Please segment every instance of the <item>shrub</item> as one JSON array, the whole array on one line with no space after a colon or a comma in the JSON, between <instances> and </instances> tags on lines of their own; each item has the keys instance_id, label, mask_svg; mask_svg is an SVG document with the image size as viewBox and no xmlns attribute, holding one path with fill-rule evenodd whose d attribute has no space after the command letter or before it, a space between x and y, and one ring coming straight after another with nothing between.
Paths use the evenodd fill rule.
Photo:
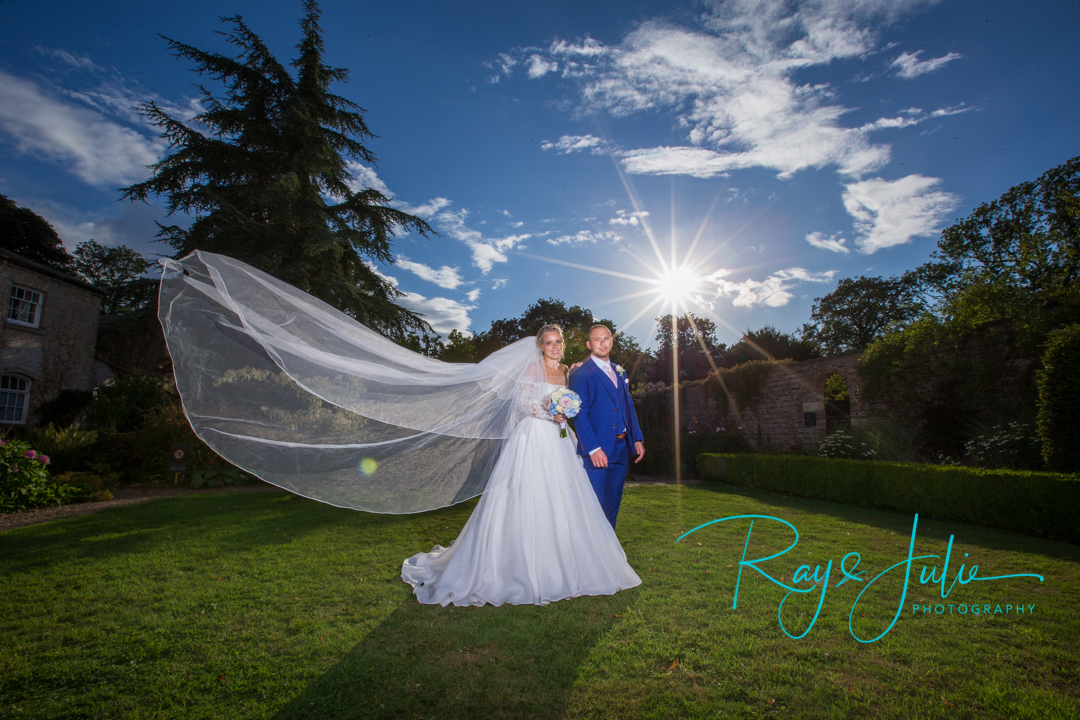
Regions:
<instances>
[{"instance_id":1,"label":"shrub","mask_svg":"<svg viewBox=\"0 0 1080 720\"><path fill-rule=\"evenodd\" d=\"M1080 366L1080 324L1076 324L1050 333L1040 375L1038 431L1042 444L1042 454L1048 469L1072 472L1080 470Z\"/></svg>"},{"instance_id":2,"label":"shrub","mask_svg":"<svg viewBox=\"0 0 1080 720\"><path fill-rule=\"evenodd\" d=\"M1075 542L1080 541L1080 528L1076 521L1076 508L1080 506L1080 477L1055 473L1007 470L992 470L969 467L863 461L787 455L735 454L703 454L697 458L702 478L811 498L904 512L916 512L929 517L991 526Z\"/></svg>"},{"instance_id":3,"label":"shrub","mask_svg":"<svg viewBox=\"0 0 1080 720\"><path fill-rule=\"evenodd\" d=\"M156 408L169 403L171 399L160 380L155 375L138 373L124 376L112 384L98 388L94 409L94 420L98 427L113 429L119 432L128 432L138 428L150 412Z\"/></svg>"},{"instance_id":4,"label":"shrub","mask_svg":"<svg viewBox=\"0 0 1080 720\"><path fill-rule=\"evenodd\" d=\"M994 425L988 433L978 435L965 443L965 463L979 467L988 468L1040 469L1039 443L1035 428L1030 425L1014 421L1001 425Z\"/></svg>"},{"instance_id":5,"label":"shrub","mask_svg":"<svg viewBox=\"0 0 1080 720\"><path fill-rule=\"evenodd\" d=\"M858 441L844 431L837 431L826 436L819 444L817 455L822 457L852 459L872 459L877 453L864 442Z\"/></svg>"},{"instance_id":6,"label":"shrub","mask_svg":"<svg viewBox=\"0 0 1080 720\"><path fill-rule=\"evenodd\" d=\"M92 405L94 397L91 391L82 390L64 389L54 399L41 404L36 411L37 422L41 424L55 424L61 426L70 426L82 420Z\"/></svg>"},{"instance_id":7,"label":"shrub","mask_svg":"<svg viewBox=\"0 0 1080 720\"><path fill-rule=\"evenodd\" d=\"M46 467L50 461L48 457L35 451L26 441L0 439L0 514L34 508L61 504L81 499L87 495L82 489L70 486L58 485L49 481Z\"/></svg>"},{"instance_id":8,"label":"shrub","mask_svg":"<svg viewBox=\"0 0 1080 720\"><path fill-rule=\"evenodd\" d=\"M232 466L215 453L195 435L178 402L170 402L158 406L145 413L140 427L127 432L103 432L95 453L110 459L96 468L100 473L116 472L123 482L167 482L168 451L171 445L184 445L190 448L187 478L193 487L242 484L252 481L252 476Z\"/></svg>"},{"instance_id":9,"label":"shrub","mask_svg":"<svg viewBox=\"0 0 1080 720\"><path fill-rule=\"evenodd\" d=\"M52 460L51 468L54 475L79 469L91 454L98 439L97 431L81 430L74 426L59 428L51 423L45 428L39 428L30 432L30 440L39 452L47 454Z\"/></svg>"}]
</instances>

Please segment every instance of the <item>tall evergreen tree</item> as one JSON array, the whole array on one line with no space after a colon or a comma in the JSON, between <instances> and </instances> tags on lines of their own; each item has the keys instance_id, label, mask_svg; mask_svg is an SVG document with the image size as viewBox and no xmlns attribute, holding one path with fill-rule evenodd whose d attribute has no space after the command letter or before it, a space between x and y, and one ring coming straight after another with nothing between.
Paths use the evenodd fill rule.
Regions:
<instances>
[{"instance_id":1,"label":"tall evergreen tree","mask_svg":"<svg viewBox=\"0 0 1080 720\"><path fill-rule=\"evenodd\" d=\"M155 194L166 197L169 214L180 212L196 215L191 227L162 226L159 236L182 256L197 249L230 255L312 294L388 336L402 338L411 330L431 330L419 316L393 303L403 294L374 269L370 261L392 262L391 239L401 229L427 236L434 232L424 220L387 205L389 199L373 188L353 191L350 159L374 165L375 157L361 142L375 137L364 121L362 108L330 91L332 83L347 81L348 70L326 66L317 1L305 0L294 77L238 15L222 20L232 28L222 34L238 51L235 57L204 51L166 37L175 56L193 61L197 72L226 86L222 99L201 86L203 112L191 124L172 117L152 101L139 108L170 142L173 152L154 166L152 178L124 189L123 196L138 201Z\"/></svg>"}]
</instances>

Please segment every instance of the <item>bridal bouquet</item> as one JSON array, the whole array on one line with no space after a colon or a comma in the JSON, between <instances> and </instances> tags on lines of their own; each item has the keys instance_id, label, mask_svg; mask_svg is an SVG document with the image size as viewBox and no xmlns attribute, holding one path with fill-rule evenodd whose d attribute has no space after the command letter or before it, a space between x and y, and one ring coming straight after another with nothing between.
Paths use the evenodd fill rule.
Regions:
<instances>
[{"instance_id":1,"label":"bridal bouquet","mask_svg":"<svg viewBox=\"0 0 1080 720\"><path fill-rule=\"evenodd\" d=\"M559 388L552 392L549 397L550 403L548 409L549 414L553 416L561 414L568 418L574 417L578 414L581 404L581 399L578 394L566 388ZM568 435L565 422L560 422L560 437L567 437Z\"/></svg>"}]
</instances>

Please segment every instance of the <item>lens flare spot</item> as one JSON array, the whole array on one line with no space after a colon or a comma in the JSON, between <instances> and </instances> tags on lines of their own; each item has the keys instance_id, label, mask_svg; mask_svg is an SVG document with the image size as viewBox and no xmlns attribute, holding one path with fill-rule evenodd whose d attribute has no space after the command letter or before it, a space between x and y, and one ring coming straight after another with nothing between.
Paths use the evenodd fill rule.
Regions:
<instances>
[{"instance_id":1,"label":"lens flare spot","mask_svg":"<svg viewBox=\"0 0 1080 720\"><path fill-rule=\"evenodd\" d=\"M359 464L359 469L362 474L366 476L372 476L377 470L378 464L376 460L372 458L363 458Z\"/></svg>"}]
</instances>

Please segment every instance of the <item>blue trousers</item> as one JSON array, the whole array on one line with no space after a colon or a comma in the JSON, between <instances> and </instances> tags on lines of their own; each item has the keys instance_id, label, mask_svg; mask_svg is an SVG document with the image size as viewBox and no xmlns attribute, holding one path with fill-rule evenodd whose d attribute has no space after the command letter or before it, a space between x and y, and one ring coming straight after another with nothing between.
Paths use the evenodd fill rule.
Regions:
<instances>
[{"instance_id":1,"label":"blue trousers","mask_svg":"<svg viewBox=\"0 0 1080 720\"><path fill-rule=\"evenodd\" d=\"M589 455L583 456L583 464L595 492L607 518L614 529L623 493L624 481L628 471L629 459L629 446L625 440L617 441L612 454L608 456L608 466L604 468L595 468Z\"/></svg>"}]
</instances>

